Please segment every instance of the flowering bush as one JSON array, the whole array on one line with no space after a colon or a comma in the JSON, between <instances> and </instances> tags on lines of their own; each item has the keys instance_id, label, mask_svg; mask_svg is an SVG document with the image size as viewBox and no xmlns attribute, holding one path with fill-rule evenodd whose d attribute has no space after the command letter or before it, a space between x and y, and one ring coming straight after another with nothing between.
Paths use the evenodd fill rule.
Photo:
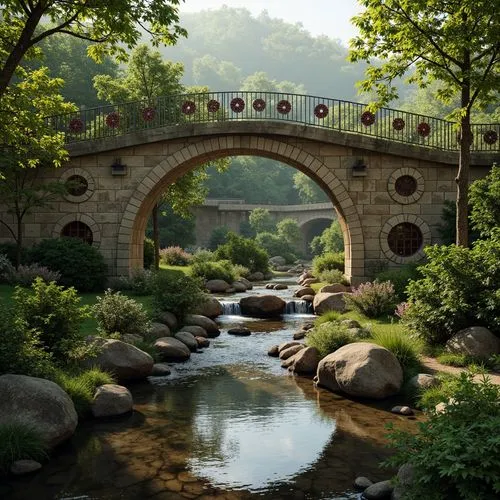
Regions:
<instances>
[{"instance_id":1,"label":"flowering bush","mask_svg":"<svg viewBox=\"0 0 500 500\"><path fill-rule=\"evenodd\" d=\"M345 296L347 306L352 308L370 318L375 318L383 315L392 313L397 302L394 288L391 282L367 282L354 289L352 294Z\"/></svg>"},{"instance_id":2,"label":"flowering bush","mask_svg":"<svg viewBox=\"0 0 500 500\"><path fill-rule=\"evenodd\" d=\"M8 282L12 273L16 271L14 267L7 256L3 254L0 254L0 283L7 282Z\"/></svg>"},{"instance_id":3,"label":"flowering bush","mask_svg":"<svg viewBox=\"0 0 500 500\"><path fill-rule=\"evenodd\" d=\"M154 280L156 275L155 271L141 268L134 268L132 271L130 276L121 276L117 278L110 284L110 288L121 291L129 291L136 295L150 295L152 292Z\"/></svg>"},{"instance_id":4,"label":"flowering bush","mask_svg":"<svg viewBox=\"0 0 500 500\"><path fill-rule=\"evenodd\" d=\"M171 246L160 250L160 258L161 262L168 265L185 266L190 264L192 260L192 255L185 251L179 246Z\"/></svg>"},{"instance_id":5,"label":"flowering bush","mask_svg":"<svg viewBox=\"0 0 500 500\"><path fill-rule=\"evenodd\" d=\"M58 282L61 277L61 273L57 271L52 271L46 267L40 265L36 263L28 265L20 265L17 270L13 268L12 269L7 276L7 280L10 284L17 285L24 287L30 287L36 278L39 277L46 283L54 282Z\"/></svg>"},{"instance_id":6,"label":"flowering bush","mask_svg":"<svg viewBox=\"0 0 500 500\"><path fill-rule=\"evenodd\" d=\"M394 315L401 319L409 308L409 303L405 302L402 302L396 306L396 308L394 312Z\"/></svg>"}]
</instances>

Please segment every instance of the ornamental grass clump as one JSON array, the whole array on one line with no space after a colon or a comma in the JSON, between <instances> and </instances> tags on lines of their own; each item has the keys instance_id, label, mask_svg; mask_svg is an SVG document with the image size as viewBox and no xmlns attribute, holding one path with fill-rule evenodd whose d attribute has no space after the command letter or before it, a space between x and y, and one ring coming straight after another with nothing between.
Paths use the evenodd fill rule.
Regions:
<instances>
[{"instance_id":1,"label":"ornamental grass clump","mask_svg":"<svg viewBox=\"0 0 500 500\"><path fill-rule=\"evenodd\" d=\"M379 282L378 281L365 283L354 289L352 295L345 295L345 299L347 307L351 308L370 318L375 318L385 315L392 314L397 303L397 299L392 282Z\"/></svg>"},{"instance_id":2,"label":"ornamental grass clump","mask_svg":"<svg viewBox=\"0 0 500 500\"><path fill-rule=\"evenodd\" d=\"M350 333L348 327L336 321L329 321L316 326L308 332L306 339L306 345L310 347L314 347L318 349L321 357L324 357L345 345L360 340Z\"/></svg>"}]
</instances>

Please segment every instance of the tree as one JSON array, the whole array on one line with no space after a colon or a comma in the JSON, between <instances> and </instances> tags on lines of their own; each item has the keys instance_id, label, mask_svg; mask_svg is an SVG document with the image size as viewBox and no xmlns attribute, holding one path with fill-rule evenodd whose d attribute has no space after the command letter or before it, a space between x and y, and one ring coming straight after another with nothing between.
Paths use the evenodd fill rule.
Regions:
<instances>
[{"instance_id":1,"label":"tree","mask_svg":"<svg viewBox=\"0 0 500 500\"><path fill-rule=\"evenodd\" d=\"M393 80L404 76L410 70L409 82L424 88L434 81L440 82L435 95L445 103L450 103L456 95L460 95L460 103L451 116L459 128L460 148L458 171L456 176L457 192L457 244L466 246L468 242L468 186L472 139L471 126L471 112L474 104L483 104L497 100L500 86L500 12L497 5L489 0L360 0L366 10L352 19L361 34L351 41L350 61L366 61L369 65L365 79L360 84L361 91L377 90L378 102L373 104L373 108L387 103L398 96ZM374 57L382 60L372 65Z\"/></svg>"},{"instance_id":2,"label":"tree","mask_svg":"<svg viewBox=\"0 0 500 500\"><path fill-rule=\"evenodd\" d=\"M338 220L334 220L330 226L323 231L321 235L314 237L310 244L310 247L314 255L320 255L324 253L336 253L344 251L344 242L342 230Z\"/></svg>"},{"instance_id":3,"label":"tree","mask_svg":"<svg viewBox=\"0 0 500 500\"><path fill-rule=\"evenodd\" d=\"M264 232L271 232L275 230L275 225L273 220L268 209L262 208L256 208L250 212L249 217L249 221L252 228L257 234Z\"/></svg>"},{"instance_id":4,"label":"tree","mask_svg":"<svg viewBox=\"0 0 500 500\"><path fill-rule=\"evenodd\" d=\"M54 34L61 33L93 42L88 51L90 56L98 60L102 59L104 54L116 54L124 58L127 48L132 48L140 39L144 31L150 34L153 44L174 44L179 37L187 34L179 25L178 10L180 0L155 1L137 0L111 2L102 0L36 0L32 1L16 0L3 0L2 5L2 17L0 51L0 98L4 94L23 58L41 42ZM42 26L42 20L49 20L50 24Z\"/></svg>"},{"instance_id":5,"label":"tree","mask_svg":"<svg viewBox=\"0 0 500 500\"><path fill-rule=\"evenodd\" d=\"M297 171L293 177L294 186L297 190L302 203L315 203L328 202L328 197L318 184L309 177L301 172Z\"/></svg>"},{"instance_id":6,"label":"tree","mask_svg":"<svg viewBox=\"0 0 500 500\"><path fill-rule=\"evenodd\" d=\"M293 247L297 247L302 240L302 235L298 224L296 220L291 218L286 218L279 221L276 225L277 233L278 237Z\"/></svg>"}]
</instances>

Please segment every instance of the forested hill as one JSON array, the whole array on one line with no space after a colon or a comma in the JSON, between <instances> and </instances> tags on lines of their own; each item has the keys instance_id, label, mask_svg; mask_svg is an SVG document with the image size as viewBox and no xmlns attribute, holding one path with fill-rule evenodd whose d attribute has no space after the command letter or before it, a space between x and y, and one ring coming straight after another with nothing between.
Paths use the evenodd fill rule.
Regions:
<instances>
[{"instance_id":1,"label":"forested hill","mask_svg":"<svg viewBox=\"0 0 500 500\"><path fill-rule=\"evenodd\" d=\"M291 24L279 19L271 18L265 11L255 18L248 10L241 8L230 8L225 6L220 9L184 14L180 24L188 30L188 39L181 39L176 46L160 48L165 59L182 62L185 67L184 84L189 85L206 85L215 90L230 90L247 89L258 81L263 90L276 90L276 83L282 83L280 89L291 91L304 91L311 95L357 100L355 83L363 77L364 65L346 62L347 50L339 41L324 36L314 37L299 24Z\"/></svg>"}]
</instances>

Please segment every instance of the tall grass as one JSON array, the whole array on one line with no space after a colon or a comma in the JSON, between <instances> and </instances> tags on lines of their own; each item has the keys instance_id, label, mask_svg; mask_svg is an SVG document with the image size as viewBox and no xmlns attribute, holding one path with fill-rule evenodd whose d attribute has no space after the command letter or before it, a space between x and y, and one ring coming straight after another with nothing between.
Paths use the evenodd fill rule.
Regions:
<instances>
[{"instance_id":1,"label":"tall grass","mask_svg":"<svg viewBox=\"0 0 500 500\"><path fill-rule=\"evenodd\" d=\"M306 338L306 344L311 347L317 347L321 357L324 357L345 345L359 340L349 332L347 327L336 321L331 321L329 322L325 322L309 331Z\"/></svg>"},{"instance_id":2,"label":"tall grass","mask_svg":"<svg viewBox=\"0 0 500 500\"><path fill-rule=\"evenodd\" d=\"M18 460L25 459L30 459L40 461L47 457L47 449L45 443L36 430L24 423L18 422L12 422L0 425L0 472L7 473L13 463Z\"/></svg>"}]
</instances>

